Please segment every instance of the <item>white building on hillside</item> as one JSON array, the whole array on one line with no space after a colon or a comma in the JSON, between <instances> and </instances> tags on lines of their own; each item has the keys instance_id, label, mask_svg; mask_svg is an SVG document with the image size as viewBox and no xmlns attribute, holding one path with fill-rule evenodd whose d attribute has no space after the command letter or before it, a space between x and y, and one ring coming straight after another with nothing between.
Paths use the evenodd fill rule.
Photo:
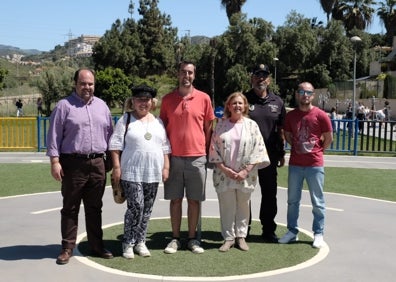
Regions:
<instances>
[{"instance_id":1,"label":"white building on hillside","mask_svg":"<svg viewBox=\"0 0 396 282\"><path fill-rule=\"evenodd\" d=\"M93 47L96 42L100 39L100 36L90 35L80 35L82 36L72 39L71 39L65 44L68 48L68 55L72 57L88 57L92 55L93 51Z\"/></svg>"}]
</instances>

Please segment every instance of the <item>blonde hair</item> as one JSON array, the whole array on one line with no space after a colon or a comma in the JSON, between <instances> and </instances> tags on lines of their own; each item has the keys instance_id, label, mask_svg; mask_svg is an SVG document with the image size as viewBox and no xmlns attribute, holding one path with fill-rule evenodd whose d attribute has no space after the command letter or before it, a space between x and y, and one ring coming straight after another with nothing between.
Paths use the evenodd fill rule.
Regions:
<instances>
[{"instance_id":1,"label":"blonde hair","mask_svg":"<svg viewBox=\"0 0 396 282\"><path fill-rule=\"evenodd\" d=\"M124 105L124 112L131 112L135 111L133 101L133 97L128 97L125 102ZM150 98L152 99L152 104L150 109L148 110L150 111L154 111L156 108L158 103L158 99L154 98Z\"/></svg>"},{"instance_id":2,"label":"blonde hair","mask_svg":"<svg viewBox=\"0 0 396 282\"><path fill-rule=\"evenodd\" d=\"M229 118L231 116L231 112L229 111L228 107L233 99L237 97L241 97L243 100L244 104L244 108L243 113L242 111L243 116L247 116L249 107L248 106L248 102L246 96L241 92L234 92L228 96L224 104L224 116L225 118Z\"/></svg>"}]
</instances>

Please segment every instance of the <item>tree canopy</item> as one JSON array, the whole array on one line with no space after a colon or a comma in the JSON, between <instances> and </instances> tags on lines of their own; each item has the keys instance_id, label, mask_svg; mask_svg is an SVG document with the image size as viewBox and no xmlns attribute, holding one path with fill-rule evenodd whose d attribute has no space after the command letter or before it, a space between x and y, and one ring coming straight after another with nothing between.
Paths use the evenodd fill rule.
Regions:
<instances>
[{"instance_id":1,"label":"tree canopy","mask_svg":"<svg viewBox=\"0 0 396 282\"><path fill-rule=\"evenodd\" d=\"M396 34L396 0L385 0L385 4L384 2L380 2L379 4L380 6L377 10L377 14L384 25L386 29L386 40L387 44L391 46L392 44L393 38Z\"/></svg>"},{"instance_id":2,"label":"tree canopy","mask_svg":"<svg viewBox=\"0 0 396 282\"><path fill-rule=\"evenodd\" d=\"M138 11L141 18L137 21L131 18L127 19L123 23L118 19L99 41L94 47L94 51L93 58L96 68L101 70L107 67L119 68L125 72L129 76L135 76L144 77L155 74L160 75L166 73L166 70L172 68L175 64L175 59L174 52L177 39L177 29L172 27L170 16L161 13L157 5L159 1L153 0L140 0Z\"/></svg>"},{"instance_id":3,"label":"tree canopy","mask_svg":"<svg viewBox=\"0 0 396 282\"><path fill-rule=\"evenodd\" d=\"M73 68L62 66L64 67L54 67L43 72L37 80L36 85L42 95L43 100L45 105L45 113L48 117L51 112L51 105L56 102L70 94L72 87L72 79L74 71Z\"/></svg>"}]
</instances>

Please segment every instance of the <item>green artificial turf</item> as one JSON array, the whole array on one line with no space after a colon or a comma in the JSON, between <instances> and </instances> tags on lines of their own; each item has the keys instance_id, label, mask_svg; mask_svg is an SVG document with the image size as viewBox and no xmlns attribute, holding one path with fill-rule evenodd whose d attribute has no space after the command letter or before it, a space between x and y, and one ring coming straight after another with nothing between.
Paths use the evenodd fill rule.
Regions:
<instances>
[{"instance_id":1,"label":"green artificial turf","mask_svg":"<svg viewBox=\"0 0 396 282\"><path fill-rule=\"evenodd\" d=\"M383 169L371 169L335 167L325 167L325 179L324 192L328 192L345 194L391 201L396 201L396 191L394 187L396 182L396 175L395 170ZM287 187L287 174L288 168L284 167L279 169L278 170L278 185L282 187ZM304 188L307 189L306 183L304 181Z\"/></svg>"},{"instance_id":2,"label":"green artificial turf","mask_svg":"<svg viewBox=\"0 0 396 282\"><path fill-rule=\"evenodd\" d=\"M123 225L116 225L104 230L104 238L106 247L113 252L115 259L107 260L90 256L88 245L85 237L79 245L79 251L94 261L105 266L127 272L143 274L166 276L217 277L253 274L297 265L310 259L318 253L318 249L311 248L312 238L300 232L298 242L289 244L276 244L264 243L260 236L261 227L259 222L253 221L251 235L247 241L250 248L247 252L234 248L227 252L219 252L218 249L223 242L220 232L220 222L218 218L202 218L202 246L206 251L202 254L194 254L186 249L186 239L182 243L182 249L174 254L165 254L163 251L172 236L169 231L170 219L152 219L149 224L146 244L151 253L151 257L140 257L136 254L134 259L126 259L122 257L121 243L123 231ZM277 230L279 237L287 231L285 227L279 226ZM182 220L182 230L186 230L186 220ZM181 238L186 238L187 234L183 232Z\"/></svg>"},{"instance_id":3,"label":"green artificial turf","mask_svg":"<svg viewBox=\"0 0 396 282\"><path fill-rule=\"evenodd\" d=\"M46 192L51 192L60 191L61 183L55 180L51 175L50 164L45 164L41 163L35 164L28 163L30 164L0 164L1 183L0 188L0 197ZM108 178L108 185L110 185L109 176Z\"/></svg>"}]
</instances>

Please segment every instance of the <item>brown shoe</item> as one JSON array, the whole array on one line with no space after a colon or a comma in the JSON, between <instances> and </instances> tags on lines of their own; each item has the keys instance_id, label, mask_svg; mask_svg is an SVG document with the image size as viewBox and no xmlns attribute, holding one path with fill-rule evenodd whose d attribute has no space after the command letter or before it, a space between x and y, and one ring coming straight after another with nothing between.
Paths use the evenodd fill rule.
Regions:
<instances>
[{"instance_id":1,"label":"brown shoe","mask_svg":"<svg viewBox=\"0 0 396 282\"><path fill-rule=\"evenodd\" d=\"M93 255L99 257L106 259L112 259L113 257L113 255L109 250L103 249L99 250L93 250Z\"/></svg>"},{"instance_id":2,"label":"brown shoe","mask_svg":"<svg viewBox=\"0 0 396 282\"><path fill-rule=\"evenodd\" d=\"M68 263L70 258L72 255L72 249L68 248L63 248L60 254L57 258L56 263L60 265L63 265Z\"/></svg>"},{"instance_id":3,"label":"brown shoe","mask_svg":"<svg viewBox=\"0 0 396 282\"><path fill-rule=\"evenodd\" d=\"M235 241L233 240L225 240L223 244L219 249L220 252L226 252L231 248L234 246Z\"/></svg>"},{"instance_id":4,"label":"brown shoe","mask_svg":"<svg viewBox=\"0 0 396 282\"><path fill-rule=\"evenodd\" d=\"M237 244L239 248L240 249L244 251L248 251L249 250L249 246L247 244L245 240L245 238L240 237L238 238L237 239Z\"/></svg>"}]
</instances>

